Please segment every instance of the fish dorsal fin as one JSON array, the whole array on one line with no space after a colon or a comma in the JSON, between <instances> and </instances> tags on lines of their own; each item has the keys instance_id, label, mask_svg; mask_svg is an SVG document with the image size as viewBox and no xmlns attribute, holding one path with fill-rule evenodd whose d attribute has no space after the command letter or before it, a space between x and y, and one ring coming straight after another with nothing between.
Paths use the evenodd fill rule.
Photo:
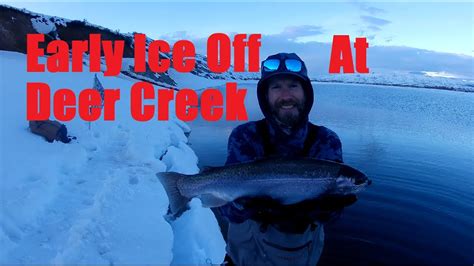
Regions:
<instances>
[{"instance_id":1,"label":"fish dorsal fin","mask_svg":"<svg viewBox=\"0 0 474 266\"><path fill-rule=\"evenodd\" d=\"M228 201L218 197L216 195L209 193L205 194L203 194L200 196L199 197L204 208L219 207L224 205L228 203Z\"/></svg>"},{"instance_id":2,"label":"fish dorsal fin","mask_svg":"<svg viewBox=\"0 0 474 266\"><path fill-rule=\"evenodd\" d=\"M200 173L207 172L218 168L220 167L210 166L202 166L200 170Z\"/></svg>"}]
</instances>

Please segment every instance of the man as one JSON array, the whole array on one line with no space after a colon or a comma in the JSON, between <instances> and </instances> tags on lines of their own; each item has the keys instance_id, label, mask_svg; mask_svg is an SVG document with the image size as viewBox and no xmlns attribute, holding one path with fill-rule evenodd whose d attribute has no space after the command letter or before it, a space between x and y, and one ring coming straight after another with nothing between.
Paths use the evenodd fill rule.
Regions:
<instances>
[{"instance_id":1,"label":"man","mask_svg":"<svg viewBox=\"0 0 474 266\"><path fill-rule=\"evenodd\" d=\"M313 89L304 63L295 53L279 53L268 57L261 65L261 78L257 86L257 94L260 107L265 117L263 120L250 122L239 126L232 131L228 143L228 154L226 165L246 162L273 156L299 156L343 162L342 155L341 143L337 135L332 131L322 126L317 126L309 122L308 116L313 104ZM282 224L272 223L271 219L266 221L252 217L252 213L261 213L266 210L251 210L263 206L258 202L245 199L222 206L218 211L214 210L227 244L226 264L247 265L265 264L276 265L293 265L298 264L315 265L319 259L322 250L324 235L322 227L319 223L306 223L297 225L298 221Z\"/></svg>"}]
</instances>

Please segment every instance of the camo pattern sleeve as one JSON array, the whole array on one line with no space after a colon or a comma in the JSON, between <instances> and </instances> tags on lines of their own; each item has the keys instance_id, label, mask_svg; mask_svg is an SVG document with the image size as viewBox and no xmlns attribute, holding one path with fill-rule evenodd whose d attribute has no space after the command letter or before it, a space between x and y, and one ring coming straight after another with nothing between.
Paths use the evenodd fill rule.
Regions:
<instances>
[{"instance_id":1,"label":"camo pattern sleeve","mask_svg":"<svg viewBox=\"0 0 474 266\"><path fill-rule=\"evenodd\" d=\"M315 141L310 150L310 156L317 159L321 159L334 161L343 163L342 149L342 145L340 140L337 134L333 131L323 126L319 126L318 132L318 136Z\"/></svg>"},{"instance_id":2,"label":"camo pattern sleeve","mask_svg":"<svg viewBox=\"0 0 474 266\"><path fill-rule=\"evenodd\" d=\"M251 161L255 159L262 151L258 150L259 145L255 145L256 143L256 138L257 130L255 122L249 122L235 128L232 132L229 137L228 144L226 165L245 162Z\"/></svg>"}]
</instances>

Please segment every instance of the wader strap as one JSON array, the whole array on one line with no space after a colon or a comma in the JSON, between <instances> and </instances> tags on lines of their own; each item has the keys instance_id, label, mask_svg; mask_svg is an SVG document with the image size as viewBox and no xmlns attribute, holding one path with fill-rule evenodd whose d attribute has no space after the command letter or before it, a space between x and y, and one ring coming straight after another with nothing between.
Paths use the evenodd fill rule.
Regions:
<instances>
[{"instance_id":1,"label":"wader strap","mask_svg":"<svg viewBox=\"0 0 474 266\"><path fill-rule=\"evenodd\" d=\"M263 150L264 154L263 157L267 157L275 153L275 148L271 145L270 140L270 132L269 134L268 128L266 124L265 119L263 119L256 122L257 132L261 137L262 138Z\"/></svg>"},{"instance_id":2,"label":"wader strap","mask_svg":"<svg viewBox=\"0 0 474 266\"><path fill-rule=\"evenodd\" d=\"M312 146L315 142L317 138L318 134L318 131L319 127L311 123L308 123L308 131L302 152L302 154L301 155L305 157L309 157Z\"/></svg>"}]
</instances>

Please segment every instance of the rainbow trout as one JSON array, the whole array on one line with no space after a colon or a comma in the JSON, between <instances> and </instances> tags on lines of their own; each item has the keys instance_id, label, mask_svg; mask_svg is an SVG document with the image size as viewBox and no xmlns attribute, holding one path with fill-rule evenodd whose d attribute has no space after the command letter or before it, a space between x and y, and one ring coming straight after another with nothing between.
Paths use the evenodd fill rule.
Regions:
<instances>
[{"instance_id":1,"label":"rainbow trout","mask_svg":"<svg viewBox=\"0 0 474 266\"><path fill-rule=\"evenodd\" d=\"M156 173L169 198L171 216L175 218L180 216L187 208L188 202L193 198L200 198L203 207L218 207L243 197L269 197L283 205L289 205L298 203L302 201L329 195L345 195L357 193L371 182L366 175L356 169L344 164L331 161L305 158L301 159L291 159L280 158L276 159L265 159L252 162L211 168L195 175L186 175L172 172Z\"/></svg>"}]
</instances>

